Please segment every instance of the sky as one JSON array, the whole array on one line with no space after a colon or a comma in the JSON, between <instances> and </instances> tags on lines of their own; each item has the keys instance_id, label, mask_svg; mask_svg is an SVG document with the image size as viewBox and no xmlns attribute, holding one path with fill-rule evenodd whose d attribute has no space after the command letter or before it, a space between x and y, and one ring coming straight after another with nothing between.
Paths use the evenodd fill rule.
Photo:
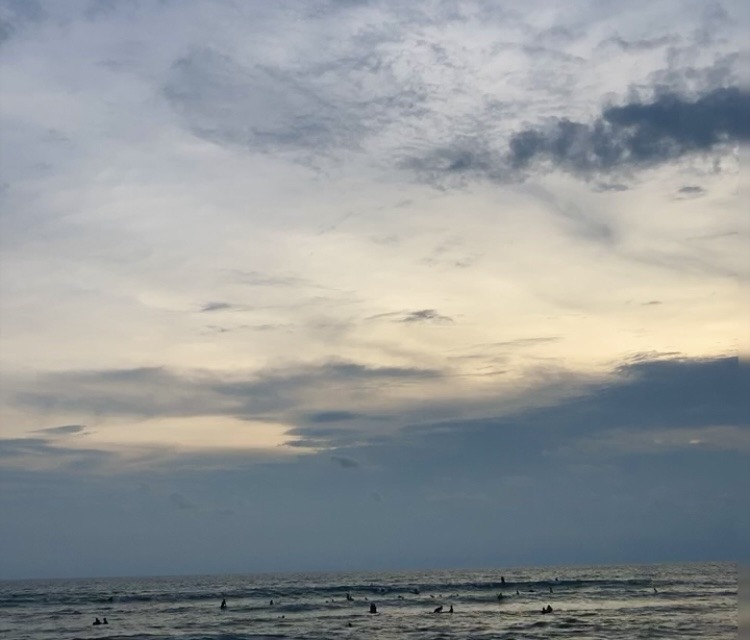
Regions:
<instances>
[{"instance_id":1,"label":"sky","mask_svg":"<svg viewBox=\"0 0 750 640\"><path fill-rule=\"evenodd\" d=\"M736 0L576 1L398 0L0 0L0 578L513 566L748 559L750 466L750 272L747 147L750 136L750 4Z\"/></svg>"}]
</instances>

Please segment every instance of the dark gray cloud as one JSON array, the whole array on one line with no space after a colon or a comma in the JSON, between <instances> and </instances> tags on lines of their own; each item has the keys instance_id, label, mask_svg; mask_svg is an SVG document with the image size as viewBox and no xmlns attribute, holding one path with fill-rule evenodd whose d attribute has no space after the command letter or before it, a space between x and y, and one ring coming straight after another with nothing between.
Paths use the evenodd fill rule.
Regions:
<instances>
[{"instance_id":1,"label":"dark gray cloud","mask_svg":"<svg viewBox=\"0 0 750 640\"><path fill-rule=\"evenodd\" d=\"M405 323L419 323L423 322L446 323L452 323L453 319L448 316L441 314L436 309L419 309L421 310L407 311L389 312L375 315L368 318L372 320L379 319L388 319L394 322Z\"/></svg>"},{"instance_id":2,"label":"dark gray cloud","mask_svg":"<svg viewBox=\"0 0 750 640\"><path fill-rule=\"evenodd\" d=\"M685 197L698 197L704 195L706 191L703 187L694 185L687 185L682 187L678 190L678 194Z\"/></svg>"},{"instance_id":3,"label":"dark gray cloud","mask_svg":"<svg viewBox=\"0 0 750 640\"><path fill-rule=\"evenodd\" d=\"M454 322L450 317L440 314L435 309L423 309L421 310L413 311L404 316L400 321L405 323L424 322Z\"/></svg>"},{"instance_id":4,"label":"dark gray cloud","mask_svg":"<svg viewBox=\"0 0 750 640\"><path fill-rule=\"evenodd\" d=\"M750 92L734 87L713 90L693 100L674 94L663 94L650 103L637 102L605 108L601 117L591 124L578 123L565 119L557 121L544 128L530 128L513 135L510 141L510 165L517 169L524 169L535 161L544 160L571 172L587 174L607 171L628 166L646 166L677 159L689 153L710 151L725 143L734 143L750 139Z\"/></svg>"},{"instance_id":5,"label":"dark gray cloud","mask_svg":"<svg viewBox=\"0 0 750 640\"><path fill-rule=\"evenodd\" d=\"M417 174L422 180L440 187L449 187L460 186L466 183L468 179L479 176L501 180L507 173L498 154L491 150L486 141L477 137L469 139L457 140L450 145L436 148L420 156L408 157L401 162L402 167Z\"/></svg>"},{"instance_id":6,"label":"dark gray cloud","mask_svg":"<svg viewBox=\"0 0 750 640\"><path fill-rule=\"evenodd\" d=\"M311 413L305 416L306 420L313 423L324 423L345 422L350 421L364 417L363 414L356 413L348 411L335 410Z\"/></svg>"},{"instance_id":7,"label":"dark gray cloud","mask_svg":"<svg viewBox=\"0 0 750 640\"><path fill-rule=\"evenodd\" d=\"M596 185L596 191L607 192L620 192L629 190L629 186L619 183L600 183Z\"/></svg>"},{"instance_id":8,"label":"dark gray cloud","mask_svg":"<svg viewBox=\"0 0 750 640\"><path fill-rule=\"evenodd\" d=\"M60 436L78 434L82 433L87 428L83 425L63 425L61 426L45 428L35 430L34 433L39 433L45 435L55 436L60 435Z\"/></svg>"},{"instance_id":9,"label":"dark gray cloud","mask_svg":"<svg viewBox=\"0 0 750 640\"><path fill-rule=\"evenodd\" d=\"M631 188L625 183L601 179L607 174L615 176L621 172L678 160L690 154L709 153L726 154L726 145L747 141L750 137L750 93L737 87L707 89L690 99L688 89L681 93L660 88L660 86L680 86L681 73L674 71L675 77L667 74L648 90L656 96L651 102L635 101L603 109L599 118L587 123L562 118L512 133L509 138L506 152L498 150L497 142L482 135L462 136L417 156L409 156L401 161L402 167L415 173L420 179L441 189L460 187L473 180L483 179L504 183L522 180L529 171L556 168L588 178L599 177L596 189L600 191L623 191ZM728 75L735 65L727 62L698 85L719 87L730 80Z\"/></svg>"},{"instance_id":10,"label":"dark gray cloud","mask_svg":"<svg viewBox=\"0 0 750 640\"><path fill-rule=\"evenodd\" d=\"M209 302L201 307L201 312L211 312L231 309L235 306L226 302Z\"/></svg>"},{"instance_id":11,"label":"dark gray cloud","mask_svg":"<svg viewBox=\"0 0 750 640\"><path fill-rule=\"evenodd\" d=\"M337 447L357 446L365 442L382 441L383 438L376 435L368 434L358 428L352 429L350 424L345 427L321 427L312 422L312 425L299 425L286 433L293 439L287 445L294 447L327 450ZM362 427L362 422L352 424L357 427ZM380 417L378 421L388 420L384 417Z\"/></svg>"},{"instance_id":12,"label":"dark gray cloud","mask_svg":"<svg viewBox=\"0 0 750 640\"><path fill-rule=\"evenodd\" d=\"M360 463L355 460L351 458L340 456L331 456L331 460L341 467L347 469L355 469L360 467Z\"/></svg>"},{"instance_id":13,"label":"dark gray cloud","mask_svg":"<svg viewBox=\"0 0 750 640\"><path fill-rule=\"evenodd\" d=\"M549 406L528 408L508 416L466 420L425 421L405 427L403 438L392 442L399 451L390 451L388 441L382 446L399 459L402 452L408 451L414 462L431 452L454 459L458 455L479 457L489 465L501 463L513 468L531 464L547 464L545 453L601 433L621 430L637 433L659 430L712 427L718 425L729 425L750 430L750 403L744 399L742 375L737 357L713 359L689 359L667 354L644 354L618 366L613 377L586 385L570 399L556 402ZM328 440L329 446L340 446L361 459L367 448L360 450L349 441L339 440L341 432L332 430L327 432L314 432L318 440ZM300 427L296 432L303 438L308 432L308 428Z\"/></svg>"}]
</instances>

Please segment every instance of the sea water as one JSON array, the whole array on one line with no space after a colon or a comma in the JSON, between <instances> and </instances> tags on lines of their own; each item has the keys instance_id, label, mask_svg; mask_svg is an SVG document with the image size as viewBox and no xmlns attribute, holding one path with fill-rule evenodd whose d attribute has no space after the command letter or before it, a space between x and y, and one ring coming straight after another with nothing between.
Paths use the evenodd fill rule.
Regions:
<instances>
[{"instance_id":1,"label":"sea water","mask_svg":"<svg viewBox=\"0 0 750 640\"><path fill-rule=\"evenodd\" d=\"M4 640L75 638L221 640L364 638L379 640L402 639L539 639L558 638L595 639L678 638L733 639L737 637L738 603L738 574L734 564L709 564L429 571L319 574L245 575L9 581L0 582L0 637ZM107 618L108 625L91 625L96 618ZM377 613L369 613L371 603L376 605ZM549 604L553 612L541 613ZM443 613L433 613L442 604ZM223 598L227 608L219 608Z\"/></svg>"}]
</instances>

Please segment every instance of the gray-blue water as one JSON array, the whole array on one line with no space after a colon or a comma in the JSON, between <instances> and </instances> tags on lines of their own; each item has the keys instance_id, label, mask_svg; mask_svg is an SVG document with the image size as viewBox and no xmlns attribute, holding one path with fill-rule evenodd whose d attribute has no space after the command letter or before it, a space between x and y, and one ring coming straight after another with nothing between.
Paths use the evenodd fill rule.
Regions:
<instances>
[{"instance_id":1,"label":"gray-blue water","mask_svg":"<svg viewBox=\"0 0 750 640\"><path fill-rule=\"evenodd\" d=\"M363 638L374 639L535 639L560 638L593 639L680 638L733 639L737 637L738 579L736 567L730 564L672 565L364 573L206 576L13 581L0 582L0 637L6 640L76 638L222 640ZM108 619L108 625L92 626L95 617ZM368 612L372 602L378 607L375 616ZM553 612L542 614L541 609L551 605ZM219 607L223 597L227 602L226 610ZM432 613L441 604L443 613Z\"/></svg>"}]
</instances>

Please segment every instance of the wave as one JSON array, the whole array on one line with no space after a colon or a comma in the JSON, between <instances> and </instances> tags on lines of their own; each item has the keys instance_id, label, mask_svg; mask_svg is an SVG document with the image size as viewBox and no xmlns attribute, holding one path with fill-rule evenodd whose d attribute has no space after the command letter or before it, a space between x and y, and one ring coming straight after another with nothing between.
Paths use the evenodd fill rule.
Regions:
<instances>
[{"instance_id":1,"label":"wave","mask_svg":"<svg viewBox=\"0 0 750 640\"><path fill-rule=\"evenodd\" d=\"M347 582L333 585L279 585L272 588L264 586L243 586L190 590L170 589L169 581L158 589L127 593L118 589L107 592L78 591L74 589L47 590L42 588L7 593L12 583L5 583L0 593L0 608L11 608L38 605L78 607L90 605L109 605L133 603L154 603L176 605L183 603L207 603L225 598L229 601L248 601L268 604L271 600L289 606L297 601L334 602L346 602L347 594L356 600L394 598L412 599L416 596L420 597L455 598L482 601L501 593L512 598L517 590L522 595L556 593L596 592L603 595L615 592L632 595L650 595L655 582L650 578L600 579L587 579L480 581L429 581L401 584ZM703 584L693 592L693 585L677 584L658 594L667 598L672 591L681 598L704 597L711 584ZM711 595L736 595L736 591L722 590ZM660 590L666 586L658 582Z\"/></svg>"}]
</instances>

